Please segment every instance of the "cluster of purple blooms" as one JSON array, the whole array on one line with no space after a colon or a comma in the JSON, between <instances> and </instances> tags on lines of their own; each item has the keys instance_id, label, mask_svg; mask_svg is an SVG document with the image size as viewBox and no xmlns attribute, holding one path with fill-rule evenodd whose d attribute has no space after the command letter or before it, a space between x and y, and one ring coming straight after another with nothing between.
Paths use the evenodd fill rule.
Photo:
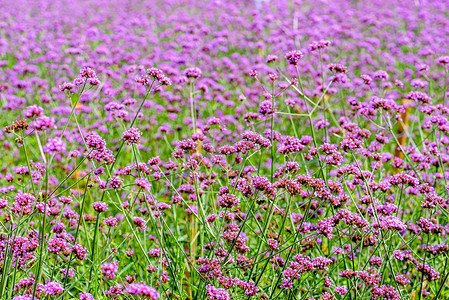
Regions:
<instances>
[{"instance_id":1,"label":"cluster of purple blooms","mask_svg":"<svg viewBox=\"0 0 449 300\"><path fill-rule=\"evenodd\" d=\"M158 291L152 287L144 284L134 283L132 283L126 288L124 292L128 294L135 295L142 297L144 299L157 300L160 296L160 295Z\"/></svg>"}]
</instances>

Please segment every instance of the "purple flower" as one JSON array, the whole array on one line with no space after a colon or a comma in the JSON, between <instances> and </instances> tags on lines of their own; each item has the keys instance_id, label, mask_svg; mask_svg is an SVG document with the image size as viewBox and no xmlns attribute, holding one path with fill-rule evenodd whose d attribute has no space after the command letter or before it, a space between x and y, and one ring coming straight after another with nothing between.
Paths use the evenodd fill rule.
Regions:
<instances>
[{"instance_id":1,"label":"purple flower","mask_svg":"<svg viewBox=\"0 0 449 300\"><path fill-rule=\"evenodd\" d=\"M449 56L442 56L437 59L437 63L444 65L448 65L449 63Z\"/></svg>"},{"instance_id":2,"label":"purple flower","mask_svg":"<svg viewBox=\"0 0 449 300\"><path fill-rule=\"evenodd\" d=\"M259 106L258 112L262 115L267 116L269 116L275 113L276 108L272 106L274 105L273 104L271 100L264 100L266 101L261 102Z\"/></svg>"},{"instance_id":3,"label":"purple flower","mask_svg":"<svg viewBox=\"0 0 449 300\"><path fill-rule=\"evenodd\" d=\"M271 63L277 60L279 58L275 55L271 55L271 54L267 56L266 61L267 63Z\"/></svg>"},{"instance_id":4,"label":"purple flower","mask_svg":"<svg viewBox=\"0 0 449 300\"><path fill-rule=\"evenodd\" d=\"M372 78L368 75L361 75L361 77L366 85L370 85L371 81L372 83Z\"/></svg>"},{"instance_id":5,"label":"purple flower","mask_svg":"<svg viewBox=\"0 0 449 300\"><path fill-rule=\"evenodd\" d=\"M63 84L59 86L59 90L62 92L67 91L70 93L74 93L76 90L76 85L70 82L67 82L63 83Z\"/></svg>"},{"instance_id":6,"label":"purple flower","mask_svg":"<svg viewBox=\"0 0 449 300\"><path fill-rule=\"evenodd\" d=\"M206 286L207 294L208 299L215 300L230 300L231 298L229 294L225 289L221 288L217 288L209 284L209 285Z\"/></svg>"},{"instance_id":7,"label":"purple flower","mask_svg":"<svg viewBox=\"0 0 449 300\"><path fill-rule=\"evenodd\" d=\"M85 141L87 146L92 149L98 149L96 150L103 149L106 147L106 141L102 138L96 133L94 133L96 132L88 134L85 138Z\"/></svg>"},{"instance_id":8,"label":"purple flower","mask_svg":"<svg viewBox=\"0 0 449 300\"><path fill-rule=\"evenodd\" d=\"M407 96L407 98L421 103L424 104L431 104L431 97L425 93L424 92L416 91L411 91Z\"/></svg>"},{"instance_id":9,"label":"purple flower","mask_svg":"<svg viewBox=\"0 0 449 300\"><path fill-rule=\"evenodd\" d=\"M331 42L327 40L321 40L319 41L313 41L308 47L309 51L314 51L318 50L323 49L326 47L330 46Z\"/></svg>"},{"instance_id":10,"label":"purple flower","mask_svg":"<svg viewBox=\"0 0 449 300\"><path fill-rule=\"evenodd\" d=\"M137 283L131 283L125 290L124 292L133 295L140 296L145 299L149 299L154 300L158 299L160 296L159 292L154 288L145 284Z\"/></svg>"},{"instance_id":11,"label":"purple flower","mask_svg":"<svg viewBox=\"0 0 449 300\"><path fill-rule=\"evenodd\" d=\"M94 70L88 67L85 67L80 70L80 76L90 78L96 78L96 74Z\"/></svg>"},{"instance_id":12,"label":"purple flower","mask_svg":"<svg viewBox=\"0 0 449 300\"><path fill-rule=\"evenodd\" d=\"M163 71L159 69L155 68L150 68L146 70L146 73L150 76L159 81L163 79L165 77Z\"/></svg>"},{"instance_id":13,"label":"purple flower","mask_svg":"<svg viewBox=\"0 0 449 300\"><path fill-rule=\"evenodd\" d=\"M119 189L122 185L122 180L119 180L121 179L117 177L113 177L109 179L109 181L108 186L113 189Z\"/></svg>"},{"instance_id":14,"label":"purple flower","mask_svg":"<svg viewBox=\"0 0 449 300\"><path fill-rule=\"evenodd\" d=\"M56 153L62 153L66 151L66 146L64 142L63 142L61 138L55 137L57 138L50 138L47 144L43 146L43 151L52 155Z\"/></svg>"},{"instance_id":15,"label":"purple flower","mask_svg":"<svg viewBox=\"0 0 449 300\"><path fill-rule=\"evenodd\" d=\"M340 295L343 295L347 293L347 287L345 286L338 286L335 288L335 292Z\"/></svg>"},{"instance_id":16,"label":"purple flower","mask_svg":"<svg viewBox=\"0 0 449 300\"><path fill-rule=\"evenodd\" d=\"M97 213L101 213L106 211L108 206L105 202L97 201L99 202L94 202L92 205L92 206Z\"/></svg>"},{"instance_id":17,"label":"purple flower","mask_svg":"<svg viewBox=\"0 0 449 300\"><path fill-rule=\"evenodd\" d=\"M203 75L202 74L201 70L197 67L189 67L191 68L187 68L184 72L185 76L188 78L198 79L199 78Z\"/></svg>"},{"instance_id":18,"label":"purple flower","mask_svg":"<svg viewBox=\"0 0 449 300\"><path fill-rule=\"evenodd\" d=\"M138 178L134 180L136 181L135 182L136 186L146 191L149 191L151 189L151 185L149 181L145 178Z\"/></svg>"},{"instance_id":19,"label":"purple flower","mask_svg":"<svg viewBox=\"0 0 449 300\"><path fill-rule=\"evenodd\" d=\"M297 65L300 59L303 58L304 55L303 54L300 50L293 50L286 53L285 57L289 63L289 64L293 65Z\"/></svg>"},{"instance_id":20,"label":"purple flower","mask_svg":"<svg viewBox=\"0 0 449 300\"><path fill-rule=\"evenodd\" d=\"M34 121L30 123L30 126L35 129L39 131L47 130L49 129L53 129L55 125L55 118L50 117L46 116L40 116Z\"/></svg>"},{"instance_id":21,"label":"purple flower","mask_svg":"<svg viewBox=\"0 0 449 300\"><path fill-rule=\"evenodd\" d=\"M60 283L56 282L48 282L48 283L44 285L44 292L49 295L56 296L58 296L63 293L64 289L62 285Z\"/></svg>"},{"instance_id":22,"label":"purple flower","mask_svg":"<svg viewBox=\"0 0 449 300\"><path fill-rule=\"evenodd\" d=\"M20 296L16 296L11 299L13 300L32 300L33 298L32 296L28 295L18 295Z\"/></svg>"},{"instance_id":23,"label":"purple flower","mask_svg":"<svg viewBox=\"0 0 449 300\"><path fill-rule=\"evenodd\" d=\"M140 217L133 217L133 222L141 231L145 231L147 227L146 228L146 223L144 219Z\"/></svg>"},{"instance_id":24,"label":"purple flower","mask_svg":"<svg viewBox=\"0 0 449 300\"><path fill-rule=\"evenodd\" d=\"M373 75L374 80L381 80L383 81L388 80L389 76L387 72L383 70L380 70L376 71Z\"/></svg>"},{"instance_id":25,"label":"purple flower","mask_svg":"<svg viewBox=\"0 0 449 300\"><path fill-rule=\"evenodd\" d=\"M80 293L79 298L81 300L95 300L93 296L89 293L87 292L83 292L85 293Z\"/></svg>"},{"instance_id":26,"label":"purple flower","mask_svg":"<svg viewBox=\"0 0 449 300\"><path fill-rule=\"evenodd\" d=\"M35 104L26 108L23 114L25 118L29 118L38 117L42 116L44 109L41 107Z\"/></svg>"},{"instance_id":27,"label":"purple flower","mask_svg":"<svg viewBox=\"0 0 449 300\"><path fill-rule=\"evenodd\" d=\"M137 144L139 140L142 135L142 132L137 129L138 128L132 127L124 132L121 140L126 142L129 145L133 144Z\"/></svg>"},{"instance_id":28,"label":"purple flower","mask_svg":"<svg viewBox=\"0 0 449 300\"><path fill-rule=\"evenodd\" d=\"M105 263L101 265L101 272L103 275L107 280L111 280L115 278L118 270L118 262L114 262L110 263Z\"/></svg>"},{"instance_id":29,"label":"purple flower","mask_svg":"<svg viewBox=\"0 0 449 300\"><path fill-rule=\"evenodd\" d=\"M111 227L115 227L118 225L118 221L117 218L113 217L107 217L104 221L107 226Z\"/></svg>"}]
</instances>

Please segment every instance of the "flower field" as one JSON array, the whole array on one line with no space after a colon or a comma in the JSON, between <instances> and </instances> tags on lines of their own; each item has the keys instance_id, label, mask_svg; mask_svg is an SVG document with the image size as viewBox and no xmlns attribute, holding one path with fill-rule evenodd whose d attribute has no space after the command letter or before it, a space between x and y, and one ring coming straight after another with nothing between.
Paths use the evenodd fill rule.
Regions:
<instances>
[{"instance_id":1,"label":"flower field","mask_svg":"<svg viewBox=\"0 0 449 300\"><path fill-rule=\"evenodd\" d=\"M0 299L26 300L81 299L280 300L449 299L449 102L449 1L411 0L337 0L333 1L293 0L260 1L246 0L60 0L0 0L0 138L3 148L0 160Z\"/></svg>"}]
</instances>

